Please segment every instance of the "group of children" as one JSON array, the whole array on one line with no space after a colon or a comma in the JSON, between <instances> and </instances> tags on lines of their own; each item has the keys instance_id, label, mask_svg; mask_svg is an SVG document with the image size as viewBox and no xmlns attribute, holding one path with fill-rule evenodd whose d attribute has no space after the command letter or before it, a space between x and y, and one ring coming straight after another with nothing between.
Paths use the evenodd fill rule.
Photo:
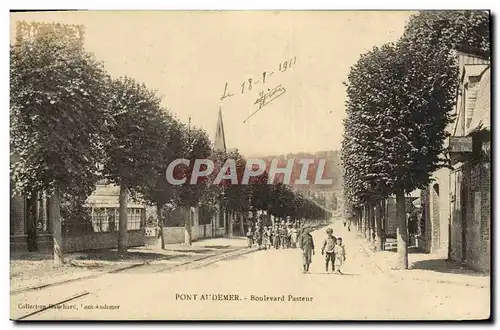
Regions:
<instances>
[{"instance_id":1,"label":"group of children","mask_svg":"<svg viewBox=\"0 0 500 330\"><path fill-rule=\"evenodd\" d=\"M279 249L296 248L299 234L298 228L297 224L290 221L290 217L287 217L287 221L282 220L280 224L276 224L272 226L264 226L260 220L256 224L254 229L253 226L249 226L247 233L249 247L255 246L259 248L269 249L272 248Z\"/></svg>"},{"instance_id":2,"label":"group of children","mask_svg":"<svg viewBox=\"0 0 500 330\"><path fill-rule=\"evenodd\" d=\"M326 229L327 236L322 243L321 254L325 256L325 265L326 271L328 274L330 261L332 266L332 273L342 274L342 268L346 258L346 253L345 248L342 242L342 238L333 236L333 231L330 227ZM306 231L301 235L299 244L302 250L303 273L308 273L310 265L312 261L312 257L315 253L314 241L309 231Z\"/></svg>"},{"instance_id":3,"label":"group of children","mask_svg":"<svg viewBox=\"0 0 500 330\"><path fill-rule=\"evenodd\" d=\"M286 222L282 219L281 223L271 226L264 226L260 218L254 227L249 225L247 233L249 247L255 247L267 249L273 248L278 249L296 248L299 247L302 251L303 273L308 273L312 258L315 252L314 241L309 228L303 228L300 234L297 223L292 223L289 216ZM342 268L346 258L346 254L345 247L342 242L342 238L333 236L333 230L327 227L326 231L327 235L323 242L321 250L321 254L325 256L325 265L326 271L328 274L330 262L331 264L332 273L338 274L342 274Z\"/></svg>"}]
</instances>

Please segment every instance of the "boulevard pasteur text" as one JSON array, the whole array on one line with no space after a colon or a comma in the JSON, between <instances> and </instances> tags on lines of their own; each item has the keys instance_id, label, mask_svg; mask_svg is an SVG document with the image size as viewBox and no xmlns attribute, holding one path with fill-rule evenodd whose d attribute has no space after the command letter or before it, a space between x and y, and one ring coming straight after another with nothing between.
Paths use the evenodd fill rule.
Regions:
<instances>
[{"instance_id":1,"label":"boulevard pasteur text","mask_svg":"<svg viewBox=\"0 0 500 330\"><path fill-rule=\"evenodd\" d=\"M245 295L230 293L232 294L212 293L175 293L175 300L184 301L241 301L264 302L313 302L313 296L296 296L291 294L275 295L265 295L260 294L252 295Z\"/></svg>"}]
</instances>

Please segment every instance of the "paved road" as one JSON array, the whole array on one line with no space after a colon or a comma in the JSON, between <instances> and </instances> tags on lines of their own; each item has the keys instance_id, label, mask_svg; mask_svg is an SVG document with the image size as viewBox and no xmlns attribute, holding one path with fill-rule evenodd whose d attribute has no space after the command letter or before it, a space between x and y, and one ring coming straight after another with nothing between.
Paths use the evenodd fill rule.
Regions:
<instances>
[{"instance_id":1,"label":"paved road","mask_svg":"<svg viewBox=\"0 0 500 330\"><path fill-rule=\"evenodd\" d=\"M347 250L347 262L342 276L325 273L323 259L320 253L320 246L325 229L312 233L317 247L310 274L302 274L300 251L296 249L260 251L216 263L203 268L174 272L161 273L129 272L122 274L111 274L101 278L33 293L29 296L11 297L11 316L16 317L30 312L26 304L48 304L87 290L90 294L66 304L66 309L52 309L34 316L29 319L111 319L134 320L148 319L165 320L236 319L240 320L281 319L359 320L366 319L468 319L489 317L489 288L480 289L463 285L433 282L416 282L412 279L396 278L378 268L372 261L370 256L361 246L353 233L345 231L340 221L331 225L336 235L343 237ZM285 301L260 301L254 299L267 299L263 296L282 297Z\"/></svg>"}]
</instances>

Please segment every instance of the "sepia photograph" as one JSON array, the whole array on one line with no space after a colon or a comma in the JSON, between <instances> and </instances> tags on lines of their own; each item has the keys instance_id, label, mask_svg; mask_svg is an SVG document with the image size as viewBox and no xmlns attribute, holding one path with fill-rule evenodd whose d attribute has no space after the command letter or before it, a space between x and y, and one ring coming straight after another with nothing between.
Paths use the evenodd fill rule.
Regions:
<instances>
[{"instance_id":1,"label":"sepia photograph","mask_svg":"<svg viewBox=\"0 0 500 330\"><path fill-rule=\"evenodd\" d=\"M467 10L55 10L10 12L9 95L10 200L10 321L439 321L492 320L491 141L491 14L487 9Z\"/></svg>"}]
</instances>

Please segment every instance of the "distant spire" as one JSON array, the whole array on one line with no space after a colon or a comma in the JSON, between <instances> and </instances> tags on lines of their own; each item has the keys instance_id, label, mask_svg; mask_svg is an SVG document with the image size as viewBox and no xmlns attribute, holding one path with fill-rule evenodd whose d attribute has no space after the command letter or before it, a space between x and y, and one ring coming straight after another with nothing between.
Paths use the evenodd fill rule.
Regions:
<instances>
[{"instance_id":1,"label":"distant spire","mask_svg":"<svg viewBox=\"0 0 500 330\"><path fill-rule=\"evenodd\" d=\"M215 138L214 145L215 149L219 150L223 150L226 151L226 145L224 129L222 115L221 104L219 104L218 118L217 123Z\"/></svg>"}]
</instances>

